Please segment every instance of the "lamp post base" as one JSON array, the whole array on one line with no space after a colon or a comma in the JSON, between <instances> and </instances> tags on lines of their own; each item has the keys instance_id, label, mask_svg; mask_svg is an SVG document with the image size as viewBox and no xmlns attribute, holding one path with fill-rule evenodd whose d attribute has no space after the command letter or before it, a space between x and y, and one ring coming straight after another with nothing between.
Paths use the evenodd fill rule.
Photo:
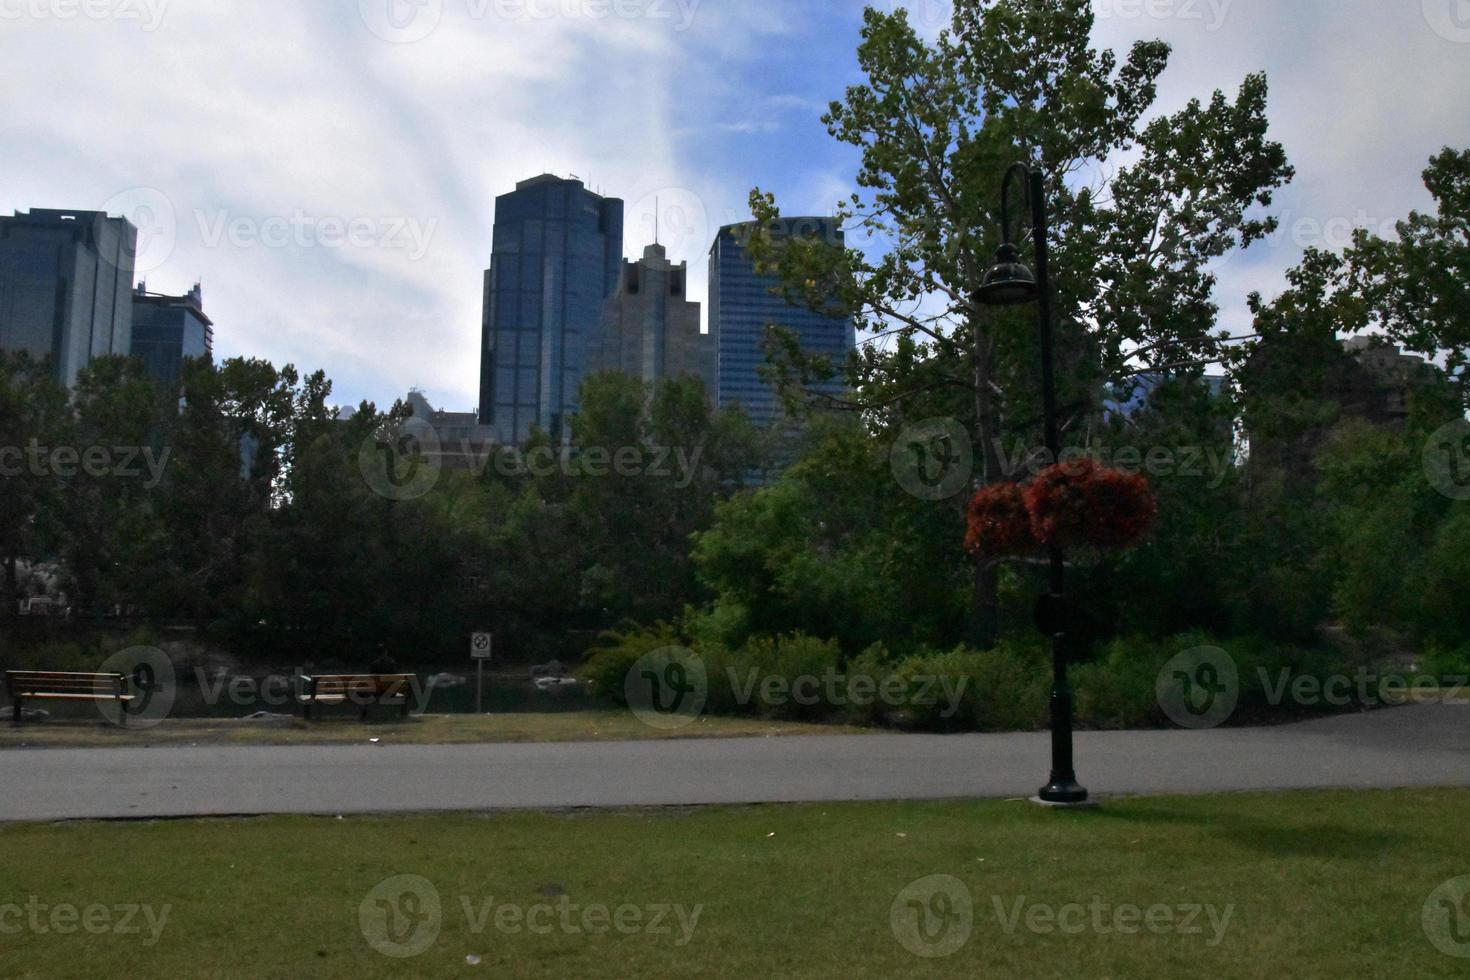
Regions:
<instances>
[{"instance_id":1,"label":"lamp post base","mask_svg":"<svg viewBox=\"0 0 1470 980\"><path fill-rule=\"evenodd\" d=\"M1054 777L1051 783L1039 791L1038 800L1044 803L1056 805L1074 805L1086 803L1089 798L1088 790L1076 783L1075 779L1058 778Z\"/></svg>"},{"instance_id":2,"label":"lamp post base","mask_svg":"<svg viewBox=\"0 0 1470 980\"><path fill-rule=\"evenodd\" d=\"M1092 810L1101 808L1101 803L1089 799L1081 802L1052 802L1038 796L1028 799L1031 804L1049 809L1062 810Z\"/></svg>"}]
</instances>

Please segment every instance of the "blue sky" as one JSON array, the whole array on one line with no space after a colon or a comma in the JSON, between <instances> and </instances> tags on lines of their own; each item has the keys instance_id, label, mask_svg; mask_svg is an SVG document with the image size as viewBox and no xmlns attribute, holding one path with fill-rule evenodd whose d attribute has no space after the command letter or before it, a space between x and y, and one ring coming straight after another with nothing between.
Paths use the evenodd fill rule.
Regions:
<instances>
[{"instance_id":1,"label":"blue sky","mask_svg":"<svg viewBox=\"0 0 1470 980\"><path fill-rule=\"evenodd\" d=\"M440 406L469 411L476 398L482 272L488 262L494 198L537 172L575 174L628 203L626 253L636 256L651 239L655 199L672 257L690 260L696 296L704 291L704 257L718 225L744 217L751 186L775 191L787 212L827 211L850 191L857 160L818 121L824 105L858 77L854 56L863 4L852 0L249 0L0 0L0 111L6 121L0 164L0 210L58 207L129 213L147 227L143 264L150 290L174 292L201 278L220 356L247 354L328 371L344 404L367 398L386 404L418 385ZM1470 146L1470 0L1098 0L1097 43L1122 49L1141 37L1162 37L1176 46L1157 109L1166 112L1264 68L1273 83L1271 118L1300 175L1275 208L1287 225L1278 238L1222 265L1218 297L1225 327L1242 329L1247 292L1274 293L1305 244L1337 245L1355 223L1379 228L1428 202L1417 175L1439 146ZM945 0L913 0L914 18L932 34L948 19Z\"/></svg>"}]
</instances>

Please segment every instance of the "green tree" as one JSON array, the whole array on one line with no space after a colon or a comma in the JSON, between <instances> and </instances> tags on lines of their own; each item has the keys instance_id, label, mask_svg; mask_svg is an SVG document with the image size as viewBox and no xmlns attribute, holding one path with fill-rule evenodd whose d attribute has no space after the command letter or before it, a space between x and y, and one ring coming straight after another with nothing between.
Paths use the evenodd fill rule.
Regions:
<instances>
[{"instance_id":1,"label":"green tree","mask_svg":"<svg viewBox=\"0 0 1470 980\"><path fill-rule=\"evenodd\" d=\"M839 211L844 223L872 240L842 250L825 241L756 234L750 250L761 267L779 274L789 296L817 309L836 304L887 344L870 344L850 370L861 408L880 431L894 432L908 421L950 414L971 427L982 483L1003 477L1000 440L1009 431L1040 441L1034 312L987 309L977 297L997 246L1001 175L1017 159L1041 168L1045 176L1054 255L1062 394L1070 437L1094 413L1102 382L1222 357L1210 263L1232 249L1249 245L1275 228L1274 218L1252 216L1292 174L1280 145L1267 137L1265 76L1248 75L1233 99L1220 92L1169 115L1147 118L1170 51L1162 41L1139 42L1124 59L1089 45L1095 17L1089 0L959 0L951 27L931 46L919 38L904 12L866 11L858 60L867 80L850 88L824 118L833 137L860 150L859 190ZM983 639L994 638L999 569L981 565L975 590ZM768 224L780 218L776 200L758 190L751 195L755 217ZM821 364L785 365L788 385L821 370Z\"/></svg>"},{"instance_id":2,"label":"green tree","mask_svg":"<svg viewBox=\"0 0 1470 980\"><path fill-rule=\"evenodd\" d=\"M56 517L58 486L45 465L37 465L31 449L50 451L61 443L69 426L68 394L47 363L34 360L25 353L0 352L0 466L4 466L3 480L4 492L0 494L0 594L0 618L17 615L19 594L18 566L21 561L43 557L48 524Z\"/></svg>"}]
</instances>

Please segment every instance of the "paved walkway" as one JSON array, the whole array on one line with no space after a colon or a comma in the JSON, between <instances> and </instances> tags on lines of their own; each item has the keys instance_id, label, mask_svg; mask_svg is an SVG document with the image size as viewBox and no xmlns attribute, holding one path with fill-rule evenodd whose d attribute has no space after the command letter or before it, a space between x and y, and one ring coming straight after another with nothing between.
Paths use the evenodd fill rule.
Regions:
<instances>
[{"instance_id":1,"label":"paved walkway","mask_svg":"<svg viewBox=\"0 0 1470 980\"><path fill-rule=\"evenodd\" d=\"M902 799L1031 797L1047 775L1050 738L1044 734L937 736L886 735L537 745L28 749L0 751L0 821L243 815L273 813L317 814ZM1328 788L1387 788L1470 784L1470 705L1448 704L1357 714L1273 729L1091 733L1077 735L1079 778L1098 796Z\"/></svg>"}]
</instances>

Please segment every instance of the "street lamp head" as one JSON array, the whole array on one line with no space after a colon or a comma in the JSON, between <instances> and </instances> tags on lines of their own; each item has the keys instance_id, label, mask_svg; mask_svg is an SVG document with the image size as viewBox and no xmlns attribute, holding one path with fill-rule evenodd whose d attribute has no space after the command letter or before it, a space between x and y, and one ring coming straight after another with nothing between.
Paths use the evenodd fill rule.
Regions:
<instances>
[{"instance_id":1,"label":"street lamp head","mask_svg":"<svg viewBox=\"0 0 1470 980\"><path fill-rule=\"evenodd\" d=\"M1019 252L1015 245L1008 242L998 249L995 263L987 274L979 292L979 300L983 305L1000 307L1019 305L1035 301L1039 295L1039 288L1034 274L1020 259Z\"/></svg>"}]
</instances>

